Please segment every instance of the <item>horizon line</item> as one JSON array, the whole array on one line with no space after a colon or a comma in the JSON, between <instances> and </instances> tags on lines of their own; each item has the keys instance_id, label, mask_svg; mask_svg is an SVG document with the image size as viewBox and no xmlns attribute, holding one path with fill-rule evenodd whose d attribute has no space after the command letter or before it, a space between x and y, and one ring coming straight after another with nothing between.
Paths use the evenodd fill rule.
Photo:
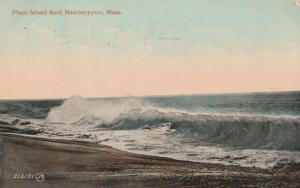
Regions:
<instances>
[{"instance_id":1,"label":"horizon line","mask_svg":"<svg viewBox=\"0 0 300 188\"><path fill-rule=\"evenodd\" d=\"M172 97L189 96L208 95L222 95L247 94L266 93L277 93L296 92L300 92L300 88L299 90L290 90L270 91L255 91L235 92L227 92L221 93L217 92L213 93L197 93L177 94L168 94L154 95L156 94L150 95L131 95L117 96L113 96L93 97L83 97L79 95L75 95L77 94L68 97L54 98L22 98L4 99L0 99L0 101L29 101L52 100L65 100L74 96L78 96L83 98L86 99L100 99L119 98L131 98L135 97L139 98L148 97Z\"/></svg>"}]
</instances>

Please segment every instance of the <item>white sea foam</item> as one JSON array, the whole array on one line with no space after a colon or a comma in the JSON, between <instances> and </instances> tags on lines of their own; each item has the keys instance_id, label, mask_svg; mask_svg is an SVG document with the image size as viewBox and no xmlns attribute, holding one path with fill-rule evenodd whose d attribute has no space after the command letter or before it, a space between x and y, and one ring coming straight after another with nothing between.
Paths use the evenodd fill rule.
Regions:
<instances>
[{"instance_id":1,"label":"white sea foam","mask_svg":"<svg viewBox=\"0 0 300 188\"><path fill-rule=\"evenodd\" d=\"M292 162L300 162L299 143L300 135L300 122L299 118L280 117L260 117L224 115L218 115L198 113L193 113L175 109L154 107L140 99L132 98L127 98L111 100L87 100L80 97L73 97L68 99L60 106L51 109L46 120L36 120L30 119L31 123L27 125L10 124L16 118L8 115L1 116L0 120L8 122L10 126L22 129L43 129L43 131L36 136L51 138L78 140L83 140L91 142L99 142L126 151L145 154L168 157L183 160L229 164L245 166L253 166L265 168L274 166L279 163Z\"/></svg>"}]
</instances>

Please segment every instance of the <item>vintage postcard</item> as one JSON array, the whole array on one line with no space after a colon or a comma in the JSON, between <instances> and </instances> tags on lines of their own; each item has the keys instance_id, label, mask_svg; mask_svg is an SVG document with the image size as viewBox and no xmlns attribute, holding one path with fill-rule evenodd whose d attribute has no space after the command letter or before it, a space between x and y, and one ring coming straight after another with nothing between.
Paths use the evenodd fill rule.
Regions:
<instances>
[{"instance_id":1,"label":"vintage postcard","mask_svg":"<svg viewBox=\"0 0 300 188\"><path fill-rule=\"evenodd\" d=\"M0 0L0 188L87 187L138 187L154 187L300 187L300 0L71 0Z\"/></svg>"}]
</instances>

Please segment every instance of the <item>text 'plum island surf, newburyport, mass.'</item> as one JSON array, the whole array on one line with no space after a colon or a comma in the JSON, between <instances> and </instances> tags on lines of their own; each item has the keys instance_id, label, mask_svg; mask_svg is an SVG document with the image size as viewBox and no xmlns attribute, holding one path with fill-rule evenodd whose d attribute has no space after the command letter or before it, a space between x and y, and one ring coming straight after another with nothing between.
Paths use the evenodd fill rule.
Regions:
<instances>
[{"instance_id":1,"label":"text 'plum island surf, newburyport, mass.'","mask_svg":"<svg viewBox=\"0 0 300 188\"><path fill-rule=\"evenodd\" d=\"M25 10L13 9L11 13L14 16L95 16L114 15L121 15L123 14L122 11L118 10L114 10L110 9L102 10L97 9L93 10L81 10L77 9L73 10L69 9L61 10L63 9L57 10Z\"/></svg>"}]
</instances>

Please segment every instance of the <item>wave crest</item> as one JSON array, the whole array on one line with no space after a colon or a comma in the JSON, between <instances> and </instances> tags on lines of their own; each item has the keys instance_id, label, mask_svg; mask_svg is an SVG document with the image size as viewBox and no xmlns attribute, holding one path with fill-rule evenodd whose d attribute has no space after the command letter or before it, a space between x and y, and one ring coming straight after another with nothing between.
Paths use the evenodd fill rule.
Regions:
<instances>
[{"instance_id":1,"label":"wave crest","mask_svg":"<svg viewBox=\"0 0 300 188\"><path fill-rule=\"evenodd\" d=\"M52 108L48 114L47 120L51 122L68 123L74 123L84 119L86 116L87 118L94 117L97 121L102 120L103 122L107 122L111 121L121 114L121 113L131 111L131 110L145 108L142 104L138 99L132 98L117 99L113 101L109 101L101 100L103 101L95 100L87 100L81 97L77 96L73 96L65 101L61 106Z\"/></svg>"},{"instance_id":2,"label":"wave crest","mask_svg":"<svg viewBox=\"0 0 300 188\"><path fill-rule=\"evenodd\" d=\"M100 127L104 127L112 129L126 129L155 128L167 123L170 129L175 130L175 133L184 137L188 140L193 139L196 145L204 142L220 144L230 146L237 148L253 148L287 150L295 150L300 151L300 118L280 117L269 117L231 116L227 116L207 114L192 113L169 109L156 108L144 103L140 100L133 98L120 99L113 101L96 101L86 100L79 97L72 97L64 102L62 106L53 108L48 115L48 121L71 123L78 125L82 125L91 124Z\"/></svg>"}]
</instances>

